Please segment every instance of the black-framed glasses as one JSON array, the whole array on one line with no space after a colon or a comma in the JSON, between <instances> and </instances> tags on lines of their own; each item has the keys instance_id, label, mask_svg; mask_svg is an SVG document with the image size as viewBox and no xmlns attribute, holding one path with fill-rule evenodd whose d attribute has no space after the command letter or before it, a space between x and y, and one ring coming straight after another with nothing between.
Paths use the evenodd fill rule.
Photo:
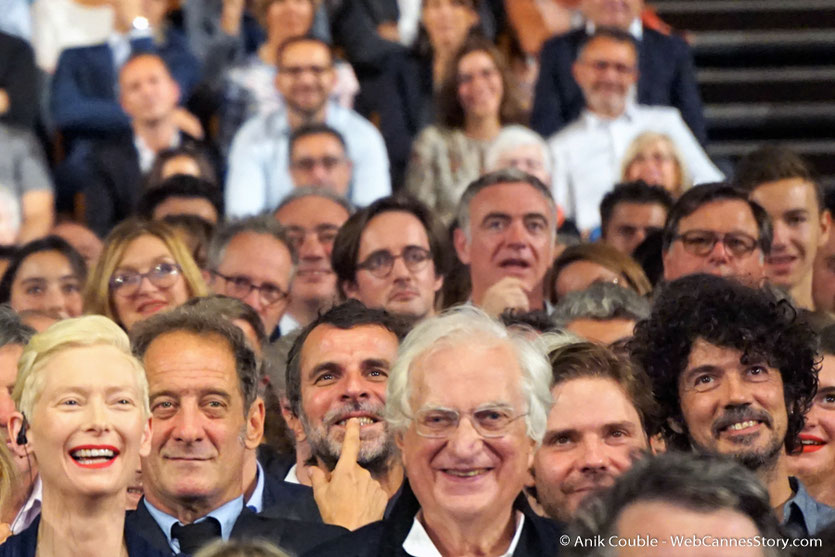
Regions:
<instances>
[{"instance_id":1,"label":"black-framed glasses","mask_svg":"<svg viewBox=\"0 0 835 557\"><path fill-rule=\"evenodd\" d=\"M424 248L417 246L406 246L399 255L394 255L387 250L380 250L373 253L367 257L364 261L357 265L357 269L363 269L368 271L374 276L378 278L385 278L391 273L396 259L401 258L409 271L415 273L421 271L425 268L432 257L431 252Z\"/></svg>"},{"instance_id":2,"label":"black-framed glasses","mask_svg":"<svg viewBox=\"0 0 835 557\"><path fill-rule=\"evenodd\" d=\"M514 421L528 414L527 413L515 414L513 408L505 406L488 406L479 408L473 411L462 413L455 409L441 408L427 408L417 412L413 419L417 434L423 437L440 439L449 437L458 428L462 415L469 418L475 430L484 438L497 438L505 435Z\"/></svg>"},{"instance_id":3,"label":"black-framed glasses","mask_svg":"<svg viewBox=\"0 0 835 557\"><path fill-rule=\"evenodd\" d=\"M227 284L226 294L239 299L244 299L254 290L258 290L260 300L263 305L268 306L274 304L287 297L288 293L272 283L263 283L260 285L256 285L247 277L239 275L229 276L223 274L213 269L212 274L213 274L225 280Z\"/></svg>"},{"instance_id":4,"label":"black-framed glasses","mask_svg":"<svg viewBox=\"0 0 835 557\"><path fill-rule=\"evenodd\" d=\"M303 73L310 72L317 78L332 70L333 66L331 65L324 66L324 65L303 65L299 66L279 66L278 71L294 78L299 78Z\"/></svg>"},{"instance_id":5,"label":"black-framed glasses","mask_svg":"<svg viewBox=\"0 0 835 557\"><path fill-rule=\"evenodd\" d=\"M755 250L758 244L758 240L750 235L744 233L736 232L721 234L710 231L696 230L676 235L673 240L680 240L686 251L694 255L701 256L706 256L712 251L717 243L721 241L727 251L735 257L741 257L749 254Z\"/></svg>"},{"instance_id":6,"label":"black-framed glasses","mask_svg":"<svg viewBox=\"0 0 835 557\"><path fill-rule=\"evenodd\" d=\"M330 156L319 157L321 158L311 157L302 157L291 162L291 166L296 169L308 172L313 171L316 166L322 166L327 171L331 171L339 165L346 161L346 157Z\"/></svg>"},{"instance_id":7,"label":"black-framed glasses","mask_svg":"<svg viewBox=\"0 0 835 557\"><path fill-rule=\"evenodd\" d=\"M139 273L134 271L119 271L112 277L109 284L112 292L117 295L127 297L134 295L138 291L142 281L146 278L156 287L162 289L167 289L174 285L182 271L181 267L177 263L169 262L160 262L147 272L143 273Z\"/></svg>"},{"instance_id":8,"label":"black-framed glasses","mask_svg":"<svg viewBox=\"0 0 835 557\"><path fill-rule=\"evenodd\" d=\"M308 234L312 234L316 236L318 240L321 244L330 245L334 242L339 230L339 226L330 224L322 224L312 229L308 229L297 226L289 226L285 228L286 237L294 249L297 250L303 245Z\"/></svg>"}]
</instances>

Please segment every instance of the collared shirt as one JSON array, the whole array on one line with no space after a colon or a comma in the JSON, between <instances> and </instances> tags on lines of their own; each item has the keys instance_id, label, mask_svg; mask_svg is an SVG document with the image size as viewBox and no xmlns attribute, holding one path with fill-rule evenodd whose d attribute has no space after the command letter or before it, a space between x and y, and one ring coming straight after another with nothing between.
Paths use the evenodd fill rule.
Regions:
<instances>
[{"instance_id":1,"label":"collared shirt","mask_svg":"<svg viewBox=\"0 0 835 557\"><path fill-rule=\"evenodd\" d=\"M220 523L221 529L221 536L224 541L228 540L235 523L243 509L243 496L239 496L214 510L193 522L200 522L205 520L209 517L215 518ZM174 553L180 553L179 541L172 538L171 531L173 524L181 524L177 518L170 515L152 505L147 499L142 499L148 511L162 530L171 548Z\"/></svg>"},{"instance_id":2,"label":"collared shirt","mask_svg":"<svg viewBox=\"0 0 835 557\"><path fill-rule=\"evenodd\" d=\"M413 557L443 557L432 541L418 517L420 513L417 514L414 519L412 527L402 545L404 550ZM499 557L512 557L514 551L519 542L525 519L524 515L520 511L515 511L516 517L516 528L515 533L507 550Z\"/></svg>"},{"instance_id":3,"label":"collared shirt","mask_svg":"<svg viewBox=\"0 0 835 557\"><path fill-rule=\"evenodd\" d=\"M263 509L263 497L265 486L265 480L264 471L259 461L256 461L257 467L257 472L256 485L251 496L249 498L245 503L246 507L256 513L260 513Z\"/></svg>"},{"instance_id":4,"label":"collared shirt","mask_svg":"<svg viewBox=\"0 0 835 557\"><path fill-rule=\"evenodd\" d=\"M12 534L18 534L30 526L35 519L41 512L43 488L41 478L37 476L30 496L18 513L11 525Z\"/></svg>"},{"instance_id":5,"label":"collared shirt","mask_svg":"<svg viewBox=\"0 0 835 557\"><path fill-rule=\"evenodd\" d=\"M291 132L286 110L280 109L268 114L254 117L244 124L234 138L229 157L229 169L225 191L226 211L228 216L242 216L256 214L266 210L273 210L294 187L289 172L289 139ZM350 200L357 205L364 206L391 193L388 156L382 136L373 125L357 113L330 101L326 108L325 124L337 130L344 138L347 148L347 155L353 164L352 182Z\"/></svg>"},{"instance_id":6,"label":"collared shirt","mask_svg":"<svg viewBox=\"0 0 835 557\"><path fill-rule=\"evenodd\" d=\"M573 218L581 230L590 230L600 224L599 205L603 197L620 179L622 159L633 139L643 132L651 131L661 133L670 137L682 155L694 184L721 181L725 177L711 161L682 119L678 110L671 107L641 105L629 103L621 117L606 120L585 109L578 119L548 140L554 167L552 186L557 203L565 210L567 217Z\"/></svg>"},{"instance_id":7,"label":"collared shirt","mask_svg":"<svg viewBox=\"0 0 835 557\"><path fill-rule=\"evenodd\" d=\"M296 464L293 464L288 471L284 479L285 482L301 485L301 482L300 482L296 472L297 466Z\"/></svg>"},{"instance_id":8,"label":"collared shirt","mask_svg":"<svg viewBox=\"0 0 835 557\"><path fill-rule=\"evenodd\" d=\"M134 145L138 153L139 167L143 174L147 174L151 169L158 153L150 148L142 137L134 133ZM168 147L173 148L179 147L182 139L181 134L175 132L172 136L170 143Z\"/></svg>"},{"instance_id":9,"label":"collared shirt","mask_svg":"<svg viewBox=\"0 0 835 557\"><path fill-rule=\"evenodd\" d=\"M641 41L643 36L643 24L640 17L632 20L628 29L628 32L634 37L636 41ZM589 36L593 35L596 29L596 25L590 21L586 21L585 26L586 32Z\"/></svg>"},{"instance_id":10,"label":"collared shirt","mask_svg":"<svg viewBox=\"0 0 835 557\"><path fill-rule=\"evenodd\" d=\"M301 326L297 320L291 316L289 312L285 312L280 321L279 322L279 329L282 336L287 334L297 329Z\"/></svg>"},{"instance_id":11,"label":"collared shirt","mask_svg":"<svg viewBox=\"0 0 835 557\"><path fill-rule=\"evenodd\" d=\"M803 484L796 477L790 477L789 481L794 494L783 506L783 524L793 537L807 537L815 534L835 521L835 509L813 499L806 490Z\"/></svg>"}]
</instances>

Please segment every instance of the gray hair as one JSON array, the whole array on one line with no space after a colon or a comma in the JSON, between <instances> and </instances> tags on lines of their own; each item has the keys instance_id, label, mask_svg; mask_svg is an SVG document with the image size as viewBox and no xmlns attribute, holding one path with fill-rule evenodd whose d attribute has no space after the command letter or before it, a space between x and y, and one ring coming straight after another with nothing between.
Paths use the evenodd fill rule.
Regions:
<instances>
[{"instance_id":1,"label":"gray hair","mask_svg":"<svg viewBox=\"0 0 835 557\"><path fill-rule=\"evenodd\" d=\"M247 232L271 236L286 246L295 263L295 252L287 238L284 228L275 218L267 214L263 214L234 220L218 226L209 244L207 256L209 270L216 270L223 260L229 243L238 235ZM291 272L291 278L294 273L295 267Z\"/></svg>"},{"instance_id":2,"label":"gray hair","mask_svg":"<svg viewBox=\"0 0 835 557\"><path fill-rule=\"evenodd\" d=\"M297 200L309 197L317 197L329 200L339 205L346 210L350 216L356 211L356 207L345 197L325 188L307 186L294 188L291 192L284 196L279 204L272 213L274 215L286 206Z\"/></svg>"},{"instance_id":3,"label":"gray hair","mask_svg":"<svg viewBox=\"0 0 835 557\"><path fill-rule=\"evenodd\" d=\"M492 142L485 155L485 168L492 170L499 170L496 168L499 160L504 153L509 150L524 146L532 145L540 148L543 156L543 164L545 173L550 176L552 172L552 166L551 153L546 142L539 134L525 126L519 125L510 125L503 128Z\"/></svg>"},{"instance_id":4,"label":"gray hair","mask_svg":"<svg viewBox=\"0 0 835 557\"><path fill-rule=\"evenodd\" d=\"M640 460L629 470L620 476L613 487L583 503L567 529L571 540L600 536L604 539L618 535L617 523L625 508L639 502L665 502L675 506L701 512L710 512L727 509L741 513L753 521L762 537L773 539L782 538L777 521L770 504L768 492L753 473L729 458L704 454L669 452ZM566 556L614 557L619 550L609 543L593 549L577 547L578 543L568 543ZM765 555L776 557L780 552L774 548L764 548Z\"/></svg>"},{"instance_id":5,"label":"gray hair","mask_svg":"<svg viewBox=\"0 0 835 557\"><path fill-rule=\"evenodd\" d=\"M470 241L470 205L473 199L479 192L488 187L503 184L524 183L529 185L538 191L546 202L555 222L556 216L556 204L551 191L541 180L521 170L513 168L508 168L485 174L471 183L464 192L459 202L456 215L458 226ZM557 232L553 230L552 237Z\"/></svg>"},{"instance_id":6,"label":"gray hair","mask_svg":"<svg viewBox=\"0 0 835 557\"><path fill-rule=\"evenodd\" d=\"M135 325L131 333L131 341L134 355L140 360L144 360L144 355L153 341L159 337L169 333L183 332L202 337L219 336L227 342L235 362L240 391L244 402L244 414L246 415L258 395L258 385L260 377L260 371L256 357L240 328L227 319L219 318L216 314L193 307L180 306L169 311L159 313Z\"/></svg>"},{"instance_id":7,"label":"gray hair","mask_svg":"<svg viewBox=\"0 0 835 557\"><path fill-rule=\"evenodd\" d=\"M637 322L648 318L651 310L650 302L633 290L610 283L594 283L584 290L569 293L559 301L550 317L557 327L564 327L578 319L608 320L617 318L632 320Z\"/></svg>"},{"instance_id":8,"label":"gray hair","mask_svg":"<svg viewBox=\"0 0 835 557\"><path fill-rule=\"evenodd\" d=\"M389 374L385 413L386 420L393 433L404 432L412 422L413 410L410 406L410 386L409 375L416 359L439 347L464 346L468 343L486 344L490 343L510 345L522 370L521 391L527 403L526 423L528 436L539 444L545 434L548 414L553 401L550 391L552 374L550 365L544 353L522 335L508 330L505 326L474 306L458 306L436 316L424 320L414 327L401 344L398 356Z\"/></svg>"},{"instance_id":9,"label":"gray hair","mask_svg":"<svg viewBox=\"0 0 835 557\"><path fill-rule=\"evenodd\" d=\"M0 304L0 348L10 344L25 346L36 332L35 329L25 324L17 313L13 310L9 304Z\"/></svg>"}]
</instances>

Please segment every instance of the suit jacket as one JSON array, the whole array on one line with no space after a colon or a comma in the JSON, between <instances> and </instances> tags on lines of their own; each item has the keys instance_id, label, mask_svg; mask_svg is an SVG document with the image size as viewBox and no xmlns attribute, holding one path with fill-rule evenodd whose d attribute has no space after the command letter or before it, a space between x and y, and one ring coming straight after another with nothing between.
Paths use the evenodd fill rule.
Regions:
<instances>
[{"instance_id":1,"label":"suit jacket","mask_svg":"<svg viewBox=\"0 0 835 557\"><path fill-rule=\"evenodd\" d=\"M282 477L278 477L268 472L265 467L265 481L261 515L269 517L296 520L314 523L323 523L319 510L312 493L312 489L303 485L294 484L284 481Z\"/></svg>"},{"instance_id":2,"label":"suit jacket","mask_svg":"<svg viewBox=\"0 0 835 557\"><path fill-rule=\"evenodd\" d=\"M387 519L373 523L334 540L326 542L305 554L305 557L409 557L402 546L412 527L415 516L420 509L420 505L410 488L407 481L404 481L402 492L391 514ZM560 554L558 540L563 531L561 526L550 520L537 516L530 508L523 495L519 495L513 506L525 514L525 521L519 541L513 553L514 557L536 557L545 556L556 557Z\"/></svg>"},{"instance_id":3,"label":"suit jacket","mask_svg":"<svg viewBox=\"0 0 835 557\"><path fill-rule=\"evenodd\" d=\"M108 142L102 141L94 145L89 163L90 177L83 189L87 224L97 234L104 237L114 225L134 213L143 190L143 176L139 164L139 156L134 143L133 133L123 133ZM187 134L181 133L181 145L189 144L202 149L202 144Z\"/></svg>"},{"instance_id":4,"label":"suit jacket","mask_svg":"<svg viewBox=\"0 0 835 557\"><path fill-rule=\"evenodd\" d=\"M676 107L701 144L706 142L706 127L690 47L679 37L662 34L644 26L642 38L639 44L639 76L637 86L637 103L647 105L664 105ZM584 97L572 74L572 66L577 57L580 44L586 36L586 28L580 28L550 39L544 44L540 56L540 69L531 117L531 127L546 138L577 118L585 105Z\"/></svg>"},{"instance_id":5,"label":"suit jacket","mask_svg":"<svg viewBox=\"0 0 835 557\"><path fill-rule=\"evenodd\" d=\"M41 518L39 515L28 528L19 534L9 538L0 547L0 557L36 557L38 529ZM170 549L161 551L153 547L134 530L126 521L124 535L129 557L163 557L171 554Z\"/></svg>"},{"instance_id":6,"label":"suit jacket","mask_svg":"<svg viewBox=\"0 0 835 557\"><path fill-rule=\"evenodd\" d=\"M342 527L262 516L244 508L234 526L231 533L231 538L245 540L264 539L280 547L294 555L300 555L321 543L344 535L348 531ZM171 550L166 536L141 500L136 511L128 512L125 526L129 526L155 548L170 555Z\"/></svg>"},{"instance_id":7,"label":"suit jacket","mask_svg":"<svg viewBox=\"0 0 835 557\"><path fill-rule=\"evenodd\" d=\"M34 129L38 107L37 71L35 64L33 50L26 41L12 35L0 32L0 88L5 90L9 98L9 110L0 117L1 123L31 130Z\"/></svg>"}]
</instances>

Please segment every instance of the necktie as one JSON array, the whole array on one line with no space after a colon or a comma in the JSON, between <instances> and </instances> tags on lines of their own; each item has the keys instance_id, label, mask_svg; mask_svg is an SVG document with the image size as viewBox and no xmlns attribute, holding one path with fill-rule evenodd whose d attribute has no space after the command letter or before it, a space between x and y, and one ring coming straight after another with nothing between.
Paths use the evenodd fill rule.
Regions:
<instances>
[{"instance_id":1,"label":"necktie","mask_svg":"<svg viewBox=\"0 0 835 557\"><path fill-rule=\"evenodd\" d=\"M171 529L172 538L177 539L180 545L180 553L193 554L199 549L213 540L221 537L221 528L219 522L214 518L210 517L205 520L187 525L183 526L178 523L174 524Z\"/></svg>"}]
</instances>

